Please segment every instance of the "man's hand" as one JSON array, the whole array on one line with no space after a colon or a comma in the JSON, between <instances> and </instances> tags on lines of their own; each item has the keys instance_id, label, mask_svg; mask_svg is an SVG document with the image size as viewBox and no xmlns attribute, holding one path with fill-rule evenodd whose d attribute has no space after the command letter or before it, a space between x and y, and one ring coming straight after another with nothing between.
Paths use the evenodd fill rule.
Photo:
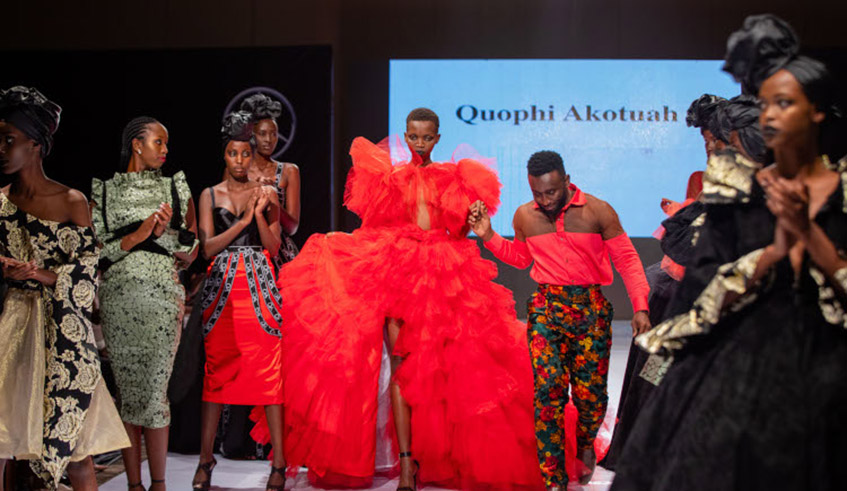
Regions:
<instances>
[{"instance_id":1,"label":"man's hand","mask_svg":"<svg viewBox=\"0 0 847 491\"><path fill-rule=\"evenodd\" d=\"M467 222L475 234L477 235L485 241L489 241L493 237L494 233L491 227L490 218L487 213L487 208L482 200L479 200L470 205L469 209Z\"/></svg>"},{"instance_id":2,"label":"man's hand","mask_svg":"<svg viewBox=\"0 0 847 491\"><path fill-rule=\"evenodd\" d=\"M646 332L652 328L647 312L642 310L634 313L631 323L633 331L633 337Z\"/></svg>"}]
</instances>

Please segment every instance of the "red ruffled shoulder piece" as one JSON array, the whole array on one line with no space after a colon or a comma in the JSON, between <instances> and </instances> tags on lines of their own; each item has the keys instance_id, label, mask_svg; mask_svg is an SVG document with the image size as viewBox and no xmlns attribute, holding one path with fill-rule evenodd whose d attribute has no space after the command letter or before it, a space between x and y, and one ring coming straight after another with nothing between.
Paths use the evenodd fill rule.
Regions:
<instances>
[{"instance_id":1,"label":"red ruffled shoulder piece","mask_svg":"<svg viewBox=\"0 0 847 491\"><path fill-rule=\"evenodd\" d=\"M440 171L438 187L440 191L439 206L446 218L446 224L450 229L452 233L463 233L460 229L464 227L469 207L473 203L478 200L482 200L487 206L489 215L493 215L500 204L500 191L501 185L495 172L480 162L469 159L464 159L455 164L436 164Z\"/></svg>"},{"instance_id":2,"label":"red ruffled shoulder piece","mask_svg":"<svg viewBox=\"0 0 847 491\"><path fill-rule=\"evenodd\" d=\"M403 204L403 195L397 185L393 183L395 170L389 152L362 137L358 137L352 143L350 153L354 164L348 175L344 197L344 203L347 208L358 215L363 221L364 225L389 224L397 217L393 216L391 210L404 210Z\"/></svg>"},{"instance_id":3,"label":"red ruffled shoulder piece","mask_svg":"<svg viewBox=\"0 0 847 491\"><path fill-rule=\"evenodd\" d=\"M493 216L500 204L500 190L502 186L496 173L486 166L478 161L467 159L463 159L458 162L457 167L457 171L461 181L469 197L472 201L481 200L486 204L489 214Z\"/></svg>"}]
</instances>

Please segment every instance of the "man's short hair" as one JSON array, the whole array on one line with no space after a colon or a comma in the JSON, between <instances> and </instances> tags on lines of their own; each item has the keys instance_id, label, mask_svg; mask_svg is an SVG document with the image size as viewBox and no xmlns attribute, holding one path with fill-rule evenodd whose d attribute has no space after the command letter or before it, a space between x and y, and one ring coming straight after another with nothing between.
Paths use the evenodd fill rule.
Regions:
<instances>
[{"instance_id":1,"label":"man's short hair","mask_svg":"<svg viewBox=\"0 0 847 491\"><path fill-rule=\"evenodd\" d=\"M406 119L407 126L409 122L414 121L432 122L435 126L436 131L438 131L440 126L439 118L435 112L428 108L421 107L412 110L408 115Z\"/></svg>"},{"instance_id":2,"label":"man's short hair","mask_svg":"<svg viewBox=\"0 0 847 491\"><path fill-rule=\"evenodd\" d=\"M559 171L564 176L566 175L562 157L556 152L548 150L543 150L532 154L527 163L527 170L529 175L537 177L553 171Z\"/></svg>"}]
</instances>

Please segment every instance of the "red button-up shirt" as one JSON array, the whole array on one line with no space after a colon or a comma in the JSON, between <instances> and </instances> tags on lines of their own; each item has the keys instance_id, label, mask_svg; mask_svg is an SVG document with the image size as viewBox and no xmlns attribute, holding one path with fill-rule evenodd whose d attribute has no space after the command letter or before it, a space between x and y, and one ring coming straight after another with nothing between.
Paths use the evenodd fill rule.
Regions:
<instances>
[{"instance_id":1,"label":"red button-up shirt","mask_svg":"<svg viewBox=\"0 0 847 491\"><path fill-rule=\"evenodd\" d=\"M537 283L557 285L589 285L593 284L608 285L613 282L612 261L621 274L631 301L634 311L646 311L649 288L641 261L630 240L625 233L604 241L600 233L587 233L567 232L564 228L564 213L570 206L584 206L586 202L584 193L571 183L572 198L561 211L556 221L556 232L527 237L525 242L519 240L507 241L497 234L484 244L503 262L522 269L535 262L530 275Z\"/></svg>"}]
</instances>

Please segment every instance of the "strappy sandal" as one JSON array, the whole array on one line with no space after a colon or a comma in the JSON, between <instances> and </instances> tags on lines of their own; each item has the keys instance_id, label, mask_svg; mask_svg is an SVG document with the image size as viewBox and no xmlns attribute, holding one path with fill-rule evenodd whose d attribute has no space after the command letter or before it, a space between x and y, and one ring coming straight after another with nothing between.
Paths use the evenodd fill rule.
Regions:
<instances>
[{"instance_id":1,"label":"strappy sandal","mask_svg":"<svg viewBox=\"0 0 847 491\"><path fill-rule=\"evenodd\" d=\"M270 475L268 480L268 484L266 484L266 491L283 491L285 487L286 479L285 471L286 467L284 466L280 467L276 467L272 465ZM283 482L280 484L270 484L270 479L274 474L278 474L283 477Z\"/></svg>"},{"instance_id":2,"label":"strappy sandal","mask_svg":"<svg viewBox=\"0 0 847 491\"><path fill-rule=\"evenodd\" d=\"M211 484L212 471L216 466L217 462L213 456L212 460L205 463L198 464L197 470L201 470L205 472L207 476L205 480L201 481L196 481L192 482L192 490L209 491Z\"/></svg>"},{"instance_id":3,"label":"strappy sandal","mask_svg":"<svg viewBox=\"0 0 847 491\"><path fill-rule=\"evenodd\" d=\"M419 462L417 460L413 460L416 467L415 472L413 475L413 487L405 486L397 488L396 491L417 491L417 474L420 468ZM409 451L404 452L400 452L399 455L400 458L411 458L413 452Z\"/></svg>"},{"instance_id":4,"label":"strappy sandal","mask_svg":"<svg viewBox=\"0 0 847 491\"><path fill-rule=\"evenodd\" d=\"M136 488L141 488L141 491L146 491L141 481L140 481L136 483L128 483L127 485L129 490Z\"/></svg>"},{"instance_id":5,"label":"strappy sandal","mask_svg":"<svg viewBox=\"0 0 847 491\"><path fill-rule=\"evenodd\" d=\"M165 483L165 479L152 479L151 482L151 490L154 484L163 484Z\"/></svg>"}]
</instances>

